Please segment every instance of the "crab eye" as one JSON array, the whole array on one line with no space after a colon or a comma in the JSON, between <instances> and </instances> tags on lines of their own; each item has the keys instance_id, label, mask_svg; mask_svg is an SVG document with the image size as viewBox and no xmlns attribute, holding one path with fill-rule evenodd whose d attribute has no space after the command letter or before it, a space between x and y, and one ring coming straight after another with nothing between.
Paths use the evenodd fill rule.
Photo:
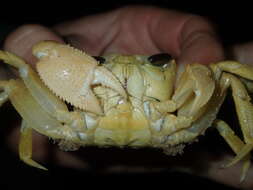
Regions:
<instances>
[{"instance_id":1,"label":"crab eye","mask_svg":"<svg viewBox=\"0 0 253 190\"><path fill-rule=\"evenodd\" d=\"M97 62L98 60L99 64L104 64L106 61L106 59L100 56L93 56L94 60L95 58Z\"/></svg>"},{"instance_id":2,"label":"crab eye","mask_svg":"<svg viewBox=\"0 0 253 190\"><path fill-rule=\"evenodd\" d=\"M163 66L173 59L172 56L166 53L158 53L160 54L156 54L149 57L148 60L152 65L157 66Z\"/></svg>"}]
</instances>

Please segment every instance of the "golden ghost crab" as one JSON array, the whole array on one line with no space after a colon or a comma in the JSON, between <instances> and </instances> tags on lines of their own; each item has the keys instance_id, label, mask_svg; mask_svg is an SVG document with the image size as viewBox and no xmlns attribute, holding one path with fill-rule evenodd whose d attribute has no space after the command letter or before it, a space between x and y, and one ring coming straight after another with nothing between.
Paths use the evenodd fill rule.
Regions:
<instances>
[{"instance_id":1,"label":"golden ghost crab","mask_svg":"<svg viewBox=\"0 0 253 190\"><path fill-rule=\"evenodd\" d=\"M20 158L26 163L37 168L46 169L32 159L32 129L57 141L63 150L75 150L81 146L93 145L102 146L156 147L161 148L171 155L181 153L185 145L196 140L198 136L203 134L211 126L215 126L220 134L235 152L236 156L227 166L231 166L242 159L243 163L242 181L250 165L250 152L253 147L253 109L248 91L252 90L251 86L253 78L253 68L233 61L224 61L209 65L193 64L177 66L174 60L168 54L159 54L147 57L139 55L127 56L113 54L103 57L92 57L79 50L75 49L70 46L51 41L41 41L33 47L33 54L39 59L36 65L38 74L21 58L6 51L0 51L0 59L19 70L20 79L13 79L6 81L0 81L0 106L9 99L22 118L21 135L19 147ZM217 120L216 116L225 97L228 88L232 88L232 93L244 140L243 142L224 121ZM66 103L73 105L73 110L69 110Z\"/></svg>"}]
</instances>

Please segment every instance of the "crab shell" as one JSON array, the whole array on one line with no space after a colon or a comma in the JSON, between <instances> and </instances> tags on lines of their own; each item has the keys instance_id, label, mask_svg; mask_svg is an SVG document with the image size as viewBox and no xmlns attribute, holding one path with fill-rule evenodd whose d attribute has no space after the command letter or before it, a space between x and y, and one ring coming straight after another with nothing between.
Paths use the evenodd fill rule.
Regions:
<instances>
[{"instance_id":1,"label":"crab shell","mask_svg":"<svg viewBox=\"0 0 253 190\"><path fill-rule=\"evenodd\" d=\"M79 50L75 49L72 47L61 44L51 41L45 41L35 45L33 48L33 53L39 60L36 65L38 73L42 80L48 87L53 92L59 97L63 100L80 109L98 114L104 114L99 104L98 100L93 93L90 88L90 86L95 85L101 85L106 86L114 90L124 97L127 98L126 93L124 89L116 77L108 71L105 67L99 66L98 62L92 57L87 55Z\"/></svg>"}]
</instances>

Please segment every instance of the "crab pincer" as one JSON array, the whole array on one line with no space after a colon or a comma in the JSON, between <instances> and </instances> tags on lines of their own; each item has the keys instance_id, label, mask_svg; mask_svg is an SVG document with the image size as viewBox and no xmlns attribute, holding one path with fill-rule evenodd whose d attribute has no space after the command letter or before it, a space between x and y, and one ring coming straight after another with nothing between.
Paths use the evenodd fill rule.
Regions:
<instances>
[{"instance_id":1,"label":"crab pincer","mask_svg":"<svg viewBox=\"0 0 253 190\"><path fill-rule=\"evenodd\" d=\"M108 71L105 67L99 66L98 62L92 57L72 47L50 41L44 41L37 44L33 47L33 53L39 60L36 65L39 75L42 80L49 89L63 100L78 108L94 113L99 114L104 114L99 104L98 100L92 91L90 86L102 85L112 89L119 93L122 97L127 98L126 92L116 77Z\"/></svg>"}]
</instances>

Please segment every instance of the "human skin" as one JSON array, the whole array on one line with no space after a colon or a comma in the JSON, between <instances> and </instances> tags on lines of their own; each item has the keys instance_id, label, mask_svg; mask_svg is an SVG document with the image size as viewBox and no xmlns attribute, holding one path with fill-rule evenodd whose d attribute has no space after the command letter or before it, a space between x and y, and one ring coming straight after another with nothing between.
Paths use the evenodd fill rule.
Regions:
<instances>
[{"instance_id":1,"label":"human skin","mask_svg":"<svg viewBox=\"0 0 253 190\"><path fill-rule=\"evenodd\" d=\"M224 59L224 50L217 37L214 27L205 19L199 16L170 10L144 6L129 6L108 12L85 17L79 19L58 24L51 28L49 28L39 25L27 25L21 26L7 36L4 46L4 49L14 53L24 58L27 62L33 66L36 60L31 53L31 49L32 45L41 40L54 40L63 43L67 42L76 47L83 50L92 55L101 55L115 52L123 54L142 54L151 55L162 52L166 52L172 55L176 60L178 64L186 64L196 62L206 64L219 61ZM202 158L208 167L205 171L199 172L194 164L188 165L187 171L198 175L207 177L216 181L234 186L239 186L245 188L252 188L253 169L251 168L247 177L244 183L239 184L240 172L240 164L227 169L221 170L220 166L229 160L230 155L219 157L219 159L215 159L204 149L198 155ZM87 168L86 160L74 154L55 149L49 153L54 154L54 159L55 163L66 167L79 168ZM33 154L33 159L43 162L48 159L49 149L46 138L34 132L34 149L40 149ZM234 59L241 61L248 64L253 58L250 54L253 50L253 45L249 44L235 46L231 50ZM19 131L14 128L8 138L8 142L15 152L17 148ZM191 155L187 153L187 159L191 159ZM176 166L181 166L179 162Z\"/></svg>"}]
</instances>

